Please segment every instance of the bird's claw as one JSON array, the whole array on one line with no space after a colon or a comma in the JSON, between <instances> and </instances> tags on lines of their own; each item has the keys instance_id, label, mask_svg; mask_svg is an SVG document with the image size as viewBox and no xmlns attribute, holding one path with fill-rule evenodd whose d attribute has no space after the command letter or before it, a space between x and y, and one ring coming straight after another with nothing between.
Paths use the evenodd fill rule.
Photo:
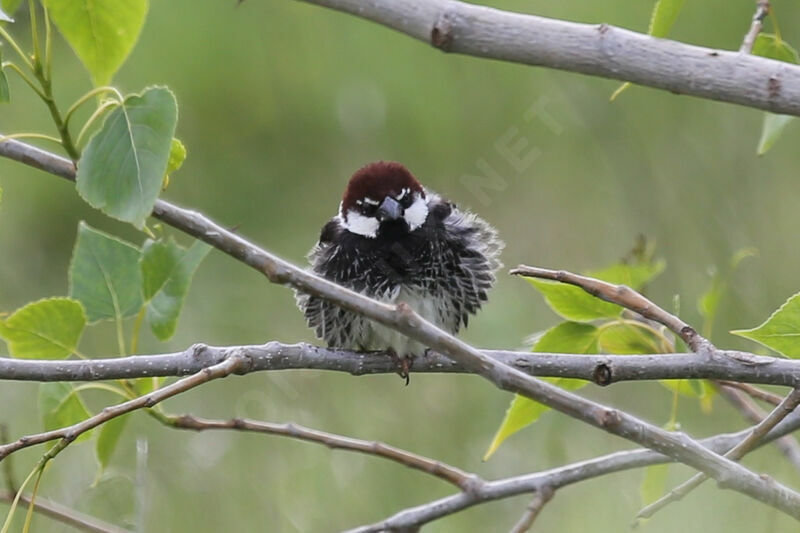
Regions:
<instances>
[{"instance_id":1,"label":"bird's claw","mask_svg":"<svg viewBox=\"0 0 800 533\"><path fill-rule=\"evenodd\" d=\"M413 365L413 358L409 356L403 357L398 356L392 349L389 353L394 360L397 367L397 373L401 378L405 380L405 386L408 386L410 382L410 371Z\"/></svg>"}]
</instances>

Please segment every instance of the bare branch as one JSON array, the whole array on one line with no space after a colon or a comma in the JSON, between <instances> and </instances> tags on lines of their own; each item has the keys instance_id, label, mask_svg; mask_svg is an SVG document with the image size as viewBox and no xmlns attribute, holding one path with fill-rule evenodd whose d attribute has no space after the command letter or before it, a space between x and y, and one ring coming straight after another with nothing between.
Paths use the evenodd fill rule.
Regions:
<instances>
[{"instance_id":1,"label":"bare branch","mask_svg":"<svg viewBox=\"0 0 800 533\"><path fill-rule=\"evenodd\" d=\"M536 492L532 500L526 507L525 512L518 522L511 528L510 533L524 533L529 530L543 508L553 497L554 491L548 488L545 488Z\"/></svg>"},{"instance_id":2,"label":"bare branch","mask_svg":"<svg viewBox=\"0 0 800 533\"><path fill-rule=\"evenodd\" d=\"M779 396L770 392L748 384L744 383L729 381L719 380L718 384L724 387L736 389L755 399L768 403L774 406L780 405L783 399Z\"/></svg>"},{"instance_id":3,"label":"bare branch","mask_svg":"<svg viewBox=\"0 0 800 533\"><path fill-rule=\"evenodd\" d=\"M758 424L752 428L748 435L727 452L725 453L725 457L738 461L746 454L753 449L762 438L781 421L795 410L800 402L800 389L794 389L775 409ZM641 519L650 517L670 503L681 499L709 478L700 472L664 496L639 511L636 518Z\"/></svg>"},{"instance_id":4,"label":"bare branch","mask_svg":"<svg viewBox=\"0 0 800 533\"><path fill-rule=\"evenodd\" d=\"M19 486L17 482L13 467L13 462L9 460L2 465L4 479L7 491L11 493L16 494ZM10 439L9 437L7 424L0 424L0 444L4 444L8 443Z\"/></svg>"},{"instance_id":5,"label":"bare branch","mask_svg":"<svg viewBox=\"0 0 800 533\"><path fill-rule=\"evenodd\" d=\"M746 394L738 390L723 386L718 386L719 393L730 403L752 424L759 424L768 415L764 411L757 406L753 401L748 398ZM775 444L797 471L800 472L800 444L793 435L787 435L775 440ZM778 403L783 400L782 397Z\"/></svg>"},{"instance_id":6,"label":"bare branch","mask_svg":"<svg viewBox=\"0 0 800 533\"><path fill-rule=\"evenodd\" d=\"M651 450L639 449L618 452L541 472L492 481L469 493L459 493L401 511L378 523L353 529L348 533L374 533L406 527L417 527L473 506L488 502L547 489L555 491L572 484L621 471L669 462L672 460ZM718 453L723 453L733 447L750 433L751 428L736 433L719 435L699 441L701 444ZM800 429L800 414L795 412L787 417L767 434L764 440L756 444L760 446Z\"/></svg>"},{"instance_id":7,"label":"bare branch","mask_svg":"<svg viewBox=\"0 0 800 533\"><path fill-rule=\"evenodd\" d=\"M73 527L78 530L90 533L130 533L129 531L91 516L76 511L65 506L38 496L35 503L35 512L39 513L54 519L62 523ZM13 491L4 490L0 490L0 501L10 503L13 501L16 495ZM27 508L30 504L30 497L24 494L19 497L19 503Z\"/></svg>"},{"instance_id":8,"label":"bare branch","mask_svg":"<svg viewBox=\"0 0 800 533\"><path fill-rule=\"evenodd\" d=\"M750 28L744 38L740 48L740 53L748 54L752 53L753 46L758 35L761 32L764 18L768 15L771 7L769 1L763 0L757 0L757 8L752 20Z\"/></svg>"},{"instance_id":9,"label":"bare branch","mask_svg":"<svg viewBox=\"0 0 800 533\"><path fill-rule=\"evenodd\" d=\"M624 285L618 285L563 270L553 270L521 265L509 272L513 275L517 275L560 282L573 285L602 300L619 305L648 319L663 325L682 339L693 351L698 352L709 347L708 341L699 335L696 330L679 318L663 309L639 293Z\"/></svg>"},{"instance_id":10,"label":"bare branch","mask_svg":"<svg viewBox=\"0 0 800 533\"><path fill-rule=\"evenodd\" d=\"M630 82L672 92L743 105L782 114L800 115L800 67L755 56L695 46L649 36L605 24L584 24L504 11L452 0L303 0L308 2L352 14L384 25L427 43L443 51L558 69Z\"/></svg>"},{"instance_id":11,"label":"bare branch","mask_svg":"<svg viewBox=\"0 0 800 533\"><path fill-rule=\"evenodd\" d=\"M165 421L170 427L197 431L210 430L231 430L271 434L322 444L332 449L343 449L381 457L414 469L422 471L454 485L464 491L470 491L475 486L485 482L475 474L465 472L453 466L377 441L367 441L312 429L292 423L280 424L238 418L227 420L209 420L186 414L178 416L170 416Z\"/></svg>"},{"instance_id":12,"label":"bare branch","mask_svg":"<svg viewBox=\"0 0 800 533\"><path fill-rule=\"evenodd\" d=\"M662 453L705 473L717 480L720 486L736 490L800 519L800 494L764 476L760 476L734 462L713 453L685 434L667 431L628 414L587 399L548 383L536 379L496 360L424 320L406 304L389 305L372 299L314 275L260 248L198 213L180 208L159 199L154 206L153 216L182 231L204 241L265 275L271 282L289 286L306 293L324 298L343 308L357 313L403 334L453 359L467 370L480 375L501 389L520 394L588 424ZM64 167L63 158L17 141L0 142L0 154L29 164L35 159L37 168ZM63 429L36 437L46 440L63 437ZM94 420L92 427L105 420Z\"/></svg>"},{"instance_id":13,"label":"bare branch","mask_svg":"<svg viewBox=\"0 0 800 533\"><path fill-rule=\"evenodd\" d=\"M219 347L196 344L181 352L102 359L70 360L36 360L0 358L0 379L19 381L92 381L160 376L185 376L226 360L231 354L242 353L251 359L250 372L301 369L345 372L356 376L397 372L396 362L389 354L373 352L366 353L324 348L304 343L284 344L272 341L266 344ZM481 350L485 355L503 364L511 366L529 375L543 377L567 377L587 380L602 386L624 381L676 379L711 379L796 387L800 387L800 360L760 356L744 352L717 350L704 355L686 353L621 356L518 352L499 350ZM464 373L471 372L462 365L439 353L429 352L427 356L416 359L411 372L420 373Z\"/></svg>"},{"instance_id":14,"label":"bare branch","mask_svg":"<svg viewBox=\"0 0 800 533\"><path fill-rule=\"evenodd\" d=\"M112 419L135 410L152 407L164 400L215 379L225 377L233 373L246 371L249 359L243 355L234 355L218 364L204 369L197 373L145 395L126 402L105 408L99 413L74 425L33 435L25 436L11 443L0 445L0 461L12 453L24 448L50 441L60 439L68 444L84 433Z\"/></svg>"}]
</instances>

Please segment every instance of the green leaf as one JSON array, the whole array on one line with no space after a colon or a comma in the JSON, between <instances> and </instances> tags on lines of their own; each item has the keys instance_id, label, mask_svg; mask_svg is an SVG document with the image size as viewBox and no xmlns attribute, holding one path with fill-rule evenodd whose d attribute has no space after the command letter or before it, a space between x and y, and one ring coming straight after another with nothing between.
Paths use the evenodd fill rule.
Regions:
<instances>
[{"instance_id":1,"label":"green leaf","mask_svg":"<svg viewBox=\"0 0 800 533\"><path fill-rule=\"evenodd\" d=\"M658 464L649 466L644 471L644 477L640 488L641 502L642 506L646 506L662 497L666 490L666 486L668 473L668 464Z\"/></svg>"},{"instance_id":2,"label":"green leaf","mask_svg":"<svg viewBox=\"0 0 800 533\"><path fill-rule=\"evenodd\" d=\"M45 431L66 427L80 422L90 417L91 415L78 393L74 391L73 385L62 382L42 383L39 388L39 407ZM92 432L87 432L79 436L76 442L84 441L90 438Z\"/></svg>"},{"instance_id":3,"label":"green leaf","mask_svg":"<svg viewBox=\"0 0 800 533\"><path fill-rule=\"evenodd\" d=\"M628 286L635 290L639 290L663 272L666 266L666 262L662 260L656 261L643 261L632 264L624 263L618 263L604 269L595 271L590 271L586 275L592 277L614 284L623 284Z\"/></svg>"},{"instance_id":4,"label":"green leaf","mask_svg":"<svg viewBox=\"0 0 800 533\"><path fill-rule=\"evenodd\" d=\"M18 358L41 359L63 359L75 352L86 323L86 315L80 302L66 298L53 298L31 303L14 312L10 317L0 322L0 335L7 343L11 355Z\"/></svg>"},{"instance_id":5,"label":"green leaf","mask_svg":"<svg viewBox=\"0 0 800 533\"><path fill-rule=\"evenodd\" d=\"M0 66L0 99L0 103L8 103L10 100L10 92L6 75L5 74L4 69ZM2 47L0 47L0 64L2 66ZM2 20L2 16L0 16L0 20ZM1 10L0 14L2 14Z\"/></svg>"},{"instance_id":6,"label":"green leaf","mask_svg":"<svg viewBox=\"0 0 800 533\"><path fill-rule=\"evenodd\" d=\"M97 439L95 445L95 451L98 464L98 471L96 476L97 481L110 463L110 460L118 444L119 440L130 417L130 414L128 414L111 419L100 427Z\"/></svg>"},{"instance_id":7,"label":"green leaf","mask_svg":"<svg viewBox=\"0 0 800 533\"><path fill-rule=\"evenodd\" d=\"M585 354L597 353L597 342L598 328L591 325L573 322L565 322L550 329L539 339L532 350L536 352L551 352ZM483 459L488 460L505 440L515 433L538 420L537 419L551 408L523 396L515 395ZM584 380L565 378L545 378L544 380L568 390L575 390L587 384Z\"/></svg>"},{"instance_id":8,"label":"green leaf","mask_svg":"<svg viewBox=\"0 0 800 533\"><path fill-rule=\"evenodd\" d=\"M163 341L169 339L174 333L179 315L194 272L212 247L200 241L196 241L191 248L187 250L179 246L173 241L168 241L149 241L144 245L141 262L143 296L147 306L147 320L155 336Z\"/></svg>"},{"instance_id":9,"label":"green leaf","mask_svg":"<svg viewBox=\"0 0 800 533\"><path fill-rule=\"evenodd\" d=\"M88 70L96 86L107 85L132 50L141 31L148 8L148 0L45 0L44 3L52 20Z\"/></svg>"},{"instance_id":10,"label":"green leaf","mask_svg":"<svg viewBox=\"0 0 800 533\"><path fill-rule=\"evenodd\" d=\"M628 323L620 322L609 324L601 328L597 341L600 352L623 355L632 355L650 353L659 353L663 351L659 340L654 334L643 327L636 326Z\"/></svg>"},{"instance_id":11,"label":"green leaf","mask_svg":"<svg viewBox=\"0 0 800 533\"><path fill-rule=\"evenodd\" d=\"M602 300L575 286L556 282L527 278L529 282L541 292L550 307L558 314L568 320L580 322L586 322L602 318L611 318L616 317L623 311L620 306ZM641 261L632 264L624 263L618 263L604 269L590 272L586 275L611 283L627 285L634 289L638 290L661 273L665 267L665 261Z\"/></svg>"},{"instance_id":12,"label":"green leaf","mask_svg":"<svg viewBox=\"0 0 800 533\"><path fill-rule=\"evenodd\" d=\"M751 54L781 61L797 64L800 60L797 51L785 41L781 39L775 34L761 33L755 39Z\"/></svg>"},{"instance_id":13,"label":"green leaf","mask_svg":"<svg viewBox=\"0 0 800 533\"><path fill-rule=\"evenodd\" d=\"M484 462L489 459L506 439L520 430L536 421L542 414L550 409L549 407L519 395L515 395L506 413L504 418L489 447L483 458Z\"/></svg>"},{"instance_id":14,"label":"green leaf","mask_svg":"<svg viewBox=\"0 0 800 533\"><path fill-rule=\"evenodd\" d=\"M14 15L22 1L23 0L0 0L0 9L4 12L5 16L9 18ZM13 20L7 20L7 22L13 22Z\"/></svg>"},{"instance_id":15,"label":"green leaf","mask_svg":"<svg viewBox=\"0 0 800 533\"><path fill-rule=\"evenodd\" d=\"M663 38L668 35L677 19L680 12L684 5L685 0L658 0L654 6L651 17L648 32L651 36Z\"/></svg>"},{"instance_id":16,"label":"green leaf","mask_svg":"<svg viewBox=\"0 0 800 533\"><path fill-rule=\"evenodd\" d=\"M767 153L781 136L786 126L797 117L786 115L779 115L766 112L765 111L761 134L757 149L757 155L761 156Z\"/></svg>"},{"instance_id":17,"label":"green leaf","mask_svg":"<svg viewBox=\"0 0 800 533\"><path fill-rule=\"evenodd\" d=\"M552 310L567 320L582 322L586 322L601 318L617 317L623 309L619 306L599 299L589 294L579 287L556 282L526 278L531 284L539 290Z\"/></svg>"},{"instance_id":18,"label":"green leaf","mask_svg":"<svg viewBox=\"0 0 800 533\"><path fill-rule=\"evenodd\" d=\"M147 88L141 95L130 95L106 117L102 127L91 139L78 164L77 177L77 190L88 203L115 218L132 223L138 228L142 228L159 195L167 168L171 146L177 120L177 103L171 91L164 87Z\"/></svg>"},{"instance_id":19,"label":"green leaf","mask_svg":"<svg viewBox=\"0 0 800 533\"><path fill-rule=\"evenodd\" d=\"M166 189L169 184L171 174L180 169L182 166L187 156L187 151L183 143L178 138L173 138L171 144L169 158L162 188Z\"/></svg>"},{"instance_id":20,"label":"green leaf","mask_svg":"<svg viewBox=\"0 0 800 533\"><path fill-rule=\"evenodd\" d=\"M70 295L84 305L90 322L106 319L120 319L135 315L143 305L141 293L141 274L139 266L140 251L135 247L116 238L98 231L81 222L69 271L70 285Z\"/></svg>"},{"instance_id":21,"label":"green leaf","mask_svg":"<svg viewBox=\"0 0 800 533\"><path fill-rule=\"evenodd\" d=\"M800 292L791 297L761 325L754 329L730 331L732 333L753 340L784 355L795 358L800 357Z\"/></svg>"},{"instance_id":22,"label":"green leaf","mask_svg":"<svg viewBox=\"0 0 800 533\"><path fill-rule=\"evenodd\" d=\"M548 330L541 336L533 347L532 351L537 352L569 353L582 354L591 354L598 353L597 341L598 339L598 328L592 325L588 324L573 322L564 322Z\"/></svg>"}]
</instances>

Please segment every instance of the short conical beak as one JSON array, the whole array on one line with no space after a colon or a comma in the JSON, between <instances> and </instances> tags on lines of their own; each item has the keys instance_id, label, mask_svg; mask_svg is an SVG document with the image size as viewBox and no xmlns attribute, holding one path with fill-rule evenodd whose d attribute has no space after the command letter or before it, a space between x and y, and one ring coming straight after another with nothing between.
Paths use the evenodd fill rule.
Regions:
<instances>
[{"instance_id":1,"label":"short conical beak","mask_svg":"<svg viewBox=\"0 0 800 533\"><path fill-rule=\"evenodd\" d=\"M386 197L380 206L377 212L377 219L381 222L389 220L397 220L403 216L404 210L400 203L391 197Z\"/></svg>"}]
</instances>

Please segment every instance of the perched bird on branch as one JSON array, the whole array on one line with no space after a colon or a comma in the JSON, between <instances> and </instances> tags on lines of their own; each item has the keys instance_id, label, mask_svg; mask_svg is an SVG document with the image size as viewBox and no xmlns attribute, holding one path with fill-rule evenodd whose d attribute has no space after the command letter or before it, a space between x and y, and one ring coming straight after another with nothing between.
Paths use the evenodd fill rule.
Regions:
<instances>
[{"instance_id":1,"label":"perched bird on branch","mask_svg":"<svg viewBox=\"0 0 800 533\"><path fill-rule=\"evenodd\" d=\"M373 298L390 303L404 302L423 317L449 333L456 333L481 306L495 280L495 272L501 265L498 256L503 247L494 228L476 215L459 209L453 204L427 189L400 163L382 161L369 164L358 170L349 181L336 216L324 225L318 242L309 253L311 268L316 274ZM298 293L297 302L311 328L331 347L369 351L385 350L397 356L401 376L408 380L408 372L414 357L424 354L426 347L395 331L318 297Z\"/></svg>"}]
</instances>

